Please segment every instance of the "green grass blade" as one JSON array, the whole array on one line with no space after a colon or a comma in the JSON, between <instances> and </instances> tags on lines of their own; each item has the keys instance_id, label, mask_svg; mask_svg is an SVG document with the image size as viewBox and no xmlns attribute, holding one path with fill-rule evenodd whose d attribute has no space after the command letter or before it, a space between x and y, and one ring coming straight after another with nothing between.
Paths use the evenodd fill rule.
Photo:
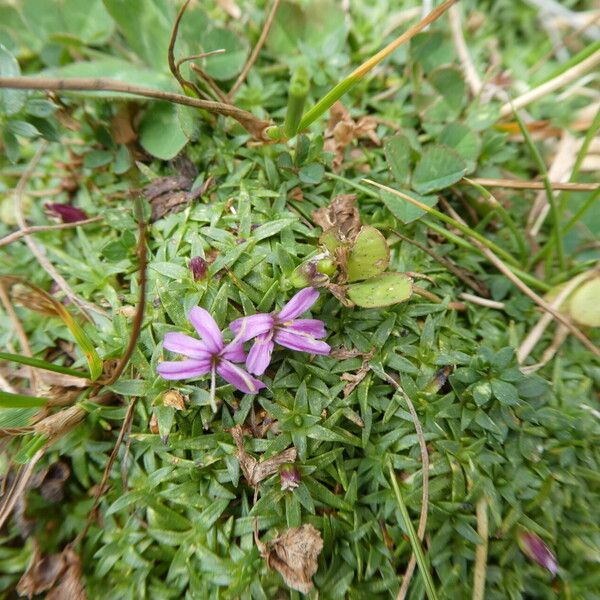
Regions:
<instances>
[{"instance_id":1,"label":"green grass blade","mask_svg":"<svg viewBox=\"0 0 600 600\"><path fill-rule=\"evenodd\" d=\"M3 391L0 390L0 408L32 408L44 406L48 402L47 398L36 397L20 394L15 394Z\"/></svg>"},{"instance_id":2,"label":"green grass blade","mask_svg":"<svg viewBox=\"0 0 600 600\"><path fill-rule=\"evenodd\" d=\"M423 550L411 520L405 503L400 490L392 464L388 457L388 468L391 482L398 506L405 524L410 543L415 556L418 567L424 582L426 593L429 600L437 600L438 598L430 571L429 570Z\"/></svg>"},{"instance_id":3,"label":"green grass blade","mask_svg":"<svg viewBox=\"0 0 600 600\"><path fill-rule=\"evenodd\" d=\"M422 203L395 189L365 178L363 181L396 195L417 206L428 213L433 215L447 224L452 226L473 238L514 266L519 266L518 261L509 253L494 243L490 241L483 235L442 212L437 210Z\"/></svg>"},{"instance_id":4,"label":"green grass blade","mask_svg":"<svg viewBox=\"0 0 600 600\"><path fill-rule=\"evenodd\" d=\"M90 375L79 371L51 363L40 359L4 352L0 352L0 360L14 362L54 372L87 379Z\"/></svg>"}]
</instances>

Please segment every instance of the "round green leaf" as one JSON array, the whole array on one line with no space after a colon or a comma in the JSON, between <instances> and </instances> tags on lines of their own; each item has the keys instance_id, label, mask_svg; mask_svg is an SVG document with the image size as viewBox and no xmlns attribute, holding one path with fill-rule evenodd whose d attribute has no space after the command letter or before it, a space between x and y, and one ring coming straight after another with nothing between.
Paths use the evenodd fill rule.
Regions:
<instances>
[{"instance_id":1,"label":"round green leaf","mask_svg":"<svg viewBox=\"0 0 600 600\"><path fill-rule=\"evenodd\" d=\"M206 63L205 71L216 80L227 80L233 78L240 72L244 65L247 57L248 49L246 42L241 39L230 30L222 28L214 28L209 31L207 35L203 37L202 44L205 51L211 51L219 49L225 49L224 53L211 56L205 59Z\"/></svg>"},{"instance_id":2,"label":"round green leaf","mask_svg":"<svg viewBox=\"0 0 600 600\"><path fill-rule=\"evenodd\" d=\"M433 145L426 149L416 167L413 175L412 186L414 190L421 194L427 194L431 192L443 189L457 182L463 177L467 170L467 166L463 158L454 150L446 146L438 145Z\"/></svg>"},{"instance_id":3,"label":"round green leaf","mask_svg":"<svg viewBox=\"0 0 600 600\"><path fill-rule=\"evenodd\" d=\"M571 316L578 324L591 327L600 327L600 277L596 277L587 281L578 288L572 295L569 302L569 312Z\"/></svg>"},{"instance_id":4,"label":"round green leaf","mask_svg":"<svg viewBox=\"0 0 600 600\"><path fill-rule=\"evenodd\" d=\"M424 215L426 211L396 195L382 189L380 196L383 202L391 213L403 223L407 224L412 222ZM428 195L424 196L408 190L403 189L402 192L414 199L430 207L436 206L438 199L436 195Z\"/></svg>"},{"instance_id":5,"label":"round green leaf","mask_svg":"<svg viewBox=\"0 0 600 600\"><path fill-rule=\"evenodd\" d=\"M392 173L397 183L401 185L406 184L410 174L411 156L411 147L409 139L404 135L400 134L392 137L385 141L384 148L386 159Z\"/></svg>"},{"instance_id":6,"label":"round green leaf","mask_svg":"<svg viewBox=\"0 0 600 600\"><path fill-rule=\"evenodd\" d=\"M26 92L20 90L0 89L0 113L10 116L19 112L23 106L26 99ZM15 77L20 76L21 72L17 61L4 45L0 44L0 77Z\"/></svg>"},{"instance_id":7,"label":"round green leaf","mask_svg":"<svg viewBox=\"0 0 600 600\"><path fill-rule=\"evenodd\" d=\"M449 123L441 133L438 139L439 143L452 148L462 157L467 161L470 173L474 170L476 165L476 161L479 155L481 147L481 142L478 136L472 129L465 125L458 123Z\"/></svg>"},{"instance_id":8,"label":"round green leaf","mask_svg":"<svg viewBox=\"0 0 600 600\"><path fill-rule=\"evenodd\" d=\"M301 168L298 173L298 177L303 183L312 184L316 184L320 183L324 175L324 168L321 164L317 163L308 163Z\"/></svg>"},{"instance_id":9,"label":"round green leaf","mask_svg":"<svg viewBox=\"0 0 600 600\"><path fill-rule=\"evenodd\" d=\"M176 109L173 105L166 103L156 103L150 107L144 116L140 125L140 142L142 146L149 154L163 160L169 160L175 157L183 148L188 140L181 127Z\"/></svg>"},{"instance_id":10,"label":"round green leaf","mask_svg":"<svg viewBox=\"0 0 600 600\"><path fill-rule=\"evenodd\" d=\"M371 226L363 226L357 236L352 246L348 256L347 265L347 282L358 281L374 277L385 271L389 263L390 258L388 245L384 237L379 230Z\"/></svg>"},{"instance_id":11,"label":"round green leaf","mask_svg":"<svg viewBox=\"0 0 600 600\"><path fill-rule=\"evenodd\" d=\"M387 306L408 300L412 294L412 283L409 277L400 273L386 273L366 281L349 285L347 289L349 299L358 306L366 308L374 308Z\"/></svg>"}]
</instances>

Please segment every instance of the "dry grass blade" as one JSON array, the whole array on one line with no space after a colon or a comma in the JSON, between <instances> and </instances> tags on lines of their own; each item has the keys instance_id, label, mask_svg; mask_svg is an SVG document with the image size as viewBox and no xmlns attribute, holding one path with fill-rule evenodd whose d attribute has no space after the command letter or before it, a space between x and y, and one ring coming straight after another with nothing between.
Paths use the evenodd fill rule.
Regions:
<instances>
[{"instance_id":1,"label":"dry grass blade","mask_svg":"<svg viewBox=\"0 0 600 600\"><path fill-rule=\"evenodd\" d=\"M485 187L495 187L511 189L519 189L544 190L544 183L535 181L523 181L506 179L482 178L470 178L471 181ZM551 181L550 184L553 189L561 191L577 191L581 192L594 191L600 187L600 184L592 183L583 183L559 182Z\"/></svg>"},{"instance_id":2,"label":"dry grass blade","mask_svg":"<svg viewBox=\"0 0 600 600\"><path fill-rule=\"evenodd\" d=\"M500 111L500 117L506 117L511 115L516 111L541 98L571 83L595 67L600 63L600 50L598 50L584 60L552 79L534 88L511 101L504 104Z\"/></svg>"},{"instance_id":3,"label":"dry grass blade","mask_svg":"<svg viewBox=\"0 0 600 600\"><path fill-rule=\"evenodd\" d=\"M555 320L567 327L574 336L581 341L584 346L593 353L596 357L600 358L600 349L594 345L588 337L576 326L572 322L536 293L511 271L509 267L493 252L478 242L474 238L472 241L496 268L523 293L526 295L545 311L552 315ZM451 207L447 207L453 216L458 222L463 220Z\"/></svg>"},{"instance_id":4,"label":"dry grass blade","mask_svg":"<svg viewBox=\"0 0 600 600\"><path fill-rule=\"evenodd\" d=\"M67 223L52 225L30 226L7 235L0 239L0 248L18 240L28 235L36 233L58 230L69 229L101 221L105 218L102 216L96 216L88 219Z\"/></svg>"},{"instance_id":5,"label":"dry grass blade","mask_svg":"<svg viewBox=\"0 0 600 600\"><path fill-rule=\"evenodd\" d=\"M0 505L0 529L3 527L14 508L17 502L26 489L33 472L36 465L43 456L49 444L45 444L41 449L37 451L27 464L21 467L9 491L4 494Z\"/></svg>"},{"instance_id":6,"label":"dry grass blade","mask_svg":"<svg viewBox=\"0 0 600 600\"><path fill-rule=\"evenodd\" d=\"M35 89L49 91L109 91L134 95L203 109L209 112L233 118L258 140L268 140L264 133L266 128L270 126L270 122L262 120L248 112L233 105L190 97L180 94L133 85L107 78L70 78L66 79L34 77L0 77L0 88L19 89Z\"/></svg>"},{"instance_id":7,"label":"dry grass blade","mask_svg":"<svg viewBox=\"0 0 600 600\"><path fill-rule=\"evenodd\" d=\"M474 65L464 38L461 22L460 10L457 4L449 8L448 14L453 42L465 76L465 79L474 97L478 97L483 88L483 84Z\"/></svg>"},{"instance_id":8,"label":"dry grass blade","mask_svg":"<svg viewBox=\"0 0 600 600\"><path fill-rule=\"evenodd\" d=\"M488 543L489 533L488 529L487 500L483 496L477 503L476 508L477 528L477 532L484 542L476 546L475 553L475 557L474 578L472 600L484 600L485 596L485 590L487 567Z\"/></svg>"},{"instance_id":9,"label":"dry grass blade","mask_svg":"<svg viewBox=\"0 0 600 600\"><path fill-rule=\"evenodd\" d=\"M517 359L520 365L524 362L540 339L553 318L550 313L545 313L531 330L527 336L522 342L517 351ZM552 309L560 310L561 305L578 286L586 281L577 277L569 281L565 286L551 303Z\"/></svg>"},{"instance_id":10,"label":"dry grass blade","mask_svg":"<svg viewBox=\"0 0 600 600\"><path fill-rule=\"evenodd\" d=\"M257 59L260 52L267 38L270 31L281 0L273 0L273 4L265 22L258 40L251 54L235 82L227 95L227 100L231 101L245 80L247 75Z\"/></svg>"}]
</instances>

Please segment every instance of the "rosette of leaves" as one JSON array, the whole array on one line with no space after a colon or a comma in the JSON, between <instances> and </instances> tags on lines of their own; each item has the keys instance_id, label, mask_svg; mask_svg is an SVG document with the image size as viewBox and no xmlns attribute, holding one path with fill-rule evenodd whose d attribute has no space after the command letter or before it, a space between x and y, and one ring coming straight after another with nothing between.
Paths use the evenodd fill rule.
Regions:
<instances>
[{"instance_id":1,"label":"rosette of leaves","mask_svg":"<svg viewBox=\"0 0 600 600\"><path fill-rule=\"evenodd\" d=\"M313 213L314 221L325 230L319 240L322 252L301 264L292 275L292 282L297 286L314 285L324 285L346 306L358 306L366 308L384 307L406 301L412 296L412 280L406 274L386 271L390 261L390 251L386 240L382 233L373 226L361 224L356 207L354 206L355 196L347 195L334 198L330 205Z\"/></svg>"}]
</instances>

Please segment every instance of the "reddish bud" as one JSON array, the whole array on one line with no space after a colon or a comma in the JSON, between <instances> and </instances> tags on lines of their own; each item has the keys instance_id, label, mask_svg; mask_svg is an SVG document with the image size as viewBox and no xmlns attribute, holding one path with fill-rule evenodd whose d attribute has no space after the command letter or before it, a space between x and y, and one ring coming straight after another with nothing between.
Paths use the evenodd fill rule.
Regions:
<instances>
[{"instance_id":1,"label":"reddish bud","mask_svg":"<svg viewBox=\"0 0 600 600\"><path fill-rule=\"evenodd\" d=\"M280 471L280 475L281 491L292 491L297 488L301 480L301 476L299 472L293 464L286 464L281 467Z\"/></svg>"},{"instance_id":2,"label":"reddish bud","mask_svg":"<svg viewBox=\"0 0 600 600\"><path fill-rule=\"evenodd\" d=\"M45 206L46 210L52 215L61 219L63 223L70 223L87 219L88 215L82 210L69 204L57 203L46 203Z\"/></svg>"},{"instance_id":3,"label":"reddish bud","mask_svg":"<svg viewBox=\"0 0 600 600\"><path fill-rule=\"evenodd\" d=\"M206 276L208 268L208 263L203 257L196 256L191 259L189 265L194 281L198 281L202 280Z\"/></svg>"},{"instance_id":4,"label":"reddish bud","mask_svg":"<svg viewBox=\"0 0 600 600\"><path fill-rule=\"evenodd\" d=\"M526 556L546 569L555 577L558 572L558 564L556 558L552 552L539 536L531 532L524 530L520 530L518 536L518 542L522 551Z\"/></svg>"}]
</instances>

